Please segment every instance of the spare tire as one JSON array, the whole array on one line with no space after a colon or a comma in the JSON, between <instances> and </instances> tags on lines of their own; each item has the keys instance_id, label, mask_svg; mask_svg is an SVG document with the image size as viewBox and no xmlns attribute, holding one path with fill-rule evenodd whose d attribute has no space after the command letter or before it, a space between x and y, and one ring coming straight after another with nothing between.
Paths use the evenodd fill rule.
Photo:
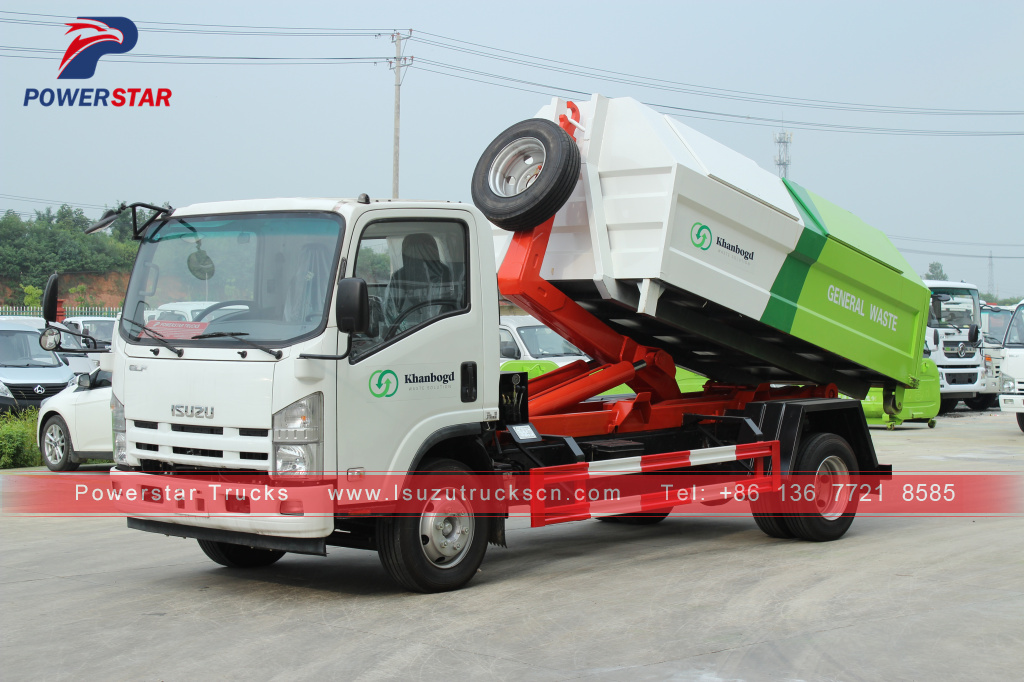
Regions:
<instances>
[{"instance_id":1,"label":"spare tire","mask_svg":"<svg viewBox=\"0 0 1024 682\"><path fill-rule=\"evenodd\" d=\"M511 231L529 230L549 219L563 206L572 193L579 178L581 162L579 150L574 140L554 122L544 119L529 119L511 126L495 138L482 155L474 171L471 184L473 202L490 221L502 228Z\"/></svg>"}]
</instances>

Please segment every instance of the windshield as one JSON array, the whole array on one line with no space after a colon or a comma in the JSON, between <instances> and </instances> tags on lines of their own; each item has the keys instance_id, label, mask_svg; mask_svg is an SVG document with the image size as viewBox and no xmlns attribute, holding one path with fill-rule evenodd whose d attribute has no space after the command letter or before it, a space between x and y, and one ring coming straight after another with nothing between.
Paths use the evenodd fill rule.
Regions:
<instances>
[{"instance_id":1,"label":"windshield","mask_svg":"<svg viewBox=\"0 0 1024 682\"><path fill-rule=\"evenodd\" d=\"M39 345L39 334L31 331L11 330L0 330L0 366L9 367L58 367L61 363L53 352L43 350Z\"/></svg>"},{"instance_id":2,"label":"windshield","mask_svg":"<svg viewBox=\"0 0 1024 682\"><path fill-rule=\"evenodd\" d=\"M945 294L951 298L947 301L942 301L932 298L929 310L929 327L957 328L966 328L973 324L978 324L980 320L980 305L978 292L972 289L960 288L936 287L931 290L933 294Z\"/></svg>"},{"instance_id":3,"label":"windshield","mask_svg":"<svg viewBox=\"0 0 1024 682\"><path fill-rule=\"evenodd\" d=\"M336 258L344 224L340 215L318 212L283 212L171 219L156 226L143 238L129 284L120 329L121 336L135 343L154 344L153 339L140 329L140 324L179 345L213 346L239 343L227 337L190 341L195 336L220 332L238 333L251 341L282 345L311 335L326 324Z\"/></svg>"},{"instance_id":4,"label":"windshield","mask_svg":"<svg viewBox=\"0 0 1024 682\"><path fill-rule=\"evenodd\" d=\"M536 326L520 327L515 330L523 341L532 357L537 358L560 356L583 356L582 352L549 328L541 325Z\"/></svg>"},{"instance_id":5,"label":"windshield","mask_svg":"<svg viewBox=\"0 0 1024 682\"><path fill-rule=\"evenodd\" d=\"M982 323L981 327L986 342L994 344L1001 344L1006 333L1013 312L1009 309L983 308L981 312Z\"/></svg>"}]
</instances>

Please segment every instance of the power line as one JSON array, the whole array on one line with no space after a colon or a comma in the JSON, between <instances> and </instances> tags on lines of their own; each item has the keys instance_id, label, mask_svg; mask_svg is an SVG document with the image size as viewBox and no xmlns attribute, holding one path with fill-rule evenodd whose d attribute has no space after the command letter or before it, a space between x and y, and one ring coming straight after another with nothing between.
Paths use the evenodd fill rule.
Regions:
<instances>
[{"instance_id":1,"label":"power line","mask_svg":"<svg viewBox=\"0 0 1024 682\"><path fill-rule=\"evenodd\" d=\"M79 207L101 209L107 208L107 206L94 204L60 201L52 199L48 199L18 195L0 193L0 198L16 201L24 202L45 203L49 204L66 205L73 207Z\"/></svg>"},{"instance_id":2,"label":"power line","mask_svg":"<svg viewBox=\"0 0 1024 682\"><path fill-rule=\"evenodd\" d=\"M898 240L919 242L941 244L958 245L977 246L981 245L995 247L1015 247L1024 248L1024 243L997 243L973 241L965 241L943 240L936 239L895 235L887 235L891 239Z\"/></svg>"},{"instance_id":3,"label":"power line","mask_svg":"<svg viewBox=\"0 0 1024 682\"><path fill-rule=\"evenodd\" d=\"M1024 111L1010 110L977 110L881 105L785 96L693 84L592 67L479 44L424 31L418 31L409 38L439 48L520 65L640 87L658 89L705 97L714 97L756 103L868 113L957 116L1024 116ZM379 37L392 34L394 29L326 29L322 27L294 27L135 21L140 26L189 27L187 28L142 28L149 32L190 33L284 37ZM68 18L60 15L7 11L0 11L1 14L64 20ZM0 22L62 26L62 22L46 22L27 19L8 19L0 18Z\"/></svg>"},{"instance_id":4,"label":"power line","mask_svg":"<svg viewBox=\"0 0 1024 682\"><path fill-rule=\"evenodd\" d=\"M785 122L786 128L835 132L894 135L952 137L973 137L1018 136L1024 135L1024 131L972 131L887 128L786 120L682 107L662 103L642 102L664 113L684 112L690 118L768 127L776 127ZM421 58L412 67L437 74L502 87L509 86L483 79L491 79L542 88L543 91L530 89L526 91L563 96L568 94L588 96L584 91L506 76ZM433 69L424 68L422 63L437 67ZM480 78L465 77L462 73L471 74ZM446 69L460 73L451 73L435 69ZM510 89L525 90L518 86Z\"/></svg>"},{"instance_id":5,"label":"power line","mask_svg":"<svg viewBox=\"0 0 1024 682\"><path fill-rule=\"evenodd\" d=\"M962 258L974 258L987 259L992 258L999 259L1024 260L1024 256L994 256L956 253L938 252L922 250L908 249L899 249L903 253L909 253Z\"/></svg>"}]
</instances>

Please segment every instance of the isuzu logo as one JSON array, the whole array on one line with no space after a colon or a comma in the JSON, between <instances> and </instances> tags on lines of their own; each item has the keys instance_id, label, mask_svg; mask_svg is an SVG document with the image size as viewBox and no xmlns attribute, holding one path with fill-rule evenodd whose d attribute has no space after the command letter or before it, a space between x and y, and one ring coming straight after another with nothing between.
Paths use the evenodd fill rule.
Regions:
<instances>
[{"instance_id":1,"label":"isuzu logo","mask_svg":"<svg viewBox=\"0 0 1024 682\"><path fill-rule=\"evenodd\" d=\"M171 405L171 417L197 418L201 418L214 419L214 408L206 406L180 405Z\"/></svg>"}]
</instances>

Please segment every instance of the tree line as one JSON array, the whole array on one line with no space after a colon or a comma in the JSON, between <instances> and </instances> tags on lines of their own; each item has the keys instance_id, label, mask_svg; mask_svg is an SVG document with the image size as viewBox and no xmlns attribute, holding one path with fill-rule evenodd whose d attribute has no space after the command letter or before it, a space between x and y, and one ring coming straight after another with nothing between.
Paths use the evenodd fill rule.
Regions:
<instances>
[{"instance_id":1,"label":"tree line","mask_svg":"<svg viewBox=\"0 0 1024 682\"><path fill-rule=\"evenodd\" d=\"M130 272L139 245L131 239L132 229L131 211L122 212L115 223L107 230L87 235L84 231L95 221L86 216L82 209L64 204L54 212L50 206L44 211L36 210L34 217L26 219L10 209L0 219L0 281L12 290L0 302L5 305L36 305L49 274L69 272ZM143 221L149 214L140 210L139 220Z\"/></svg>"}]
</instances>

